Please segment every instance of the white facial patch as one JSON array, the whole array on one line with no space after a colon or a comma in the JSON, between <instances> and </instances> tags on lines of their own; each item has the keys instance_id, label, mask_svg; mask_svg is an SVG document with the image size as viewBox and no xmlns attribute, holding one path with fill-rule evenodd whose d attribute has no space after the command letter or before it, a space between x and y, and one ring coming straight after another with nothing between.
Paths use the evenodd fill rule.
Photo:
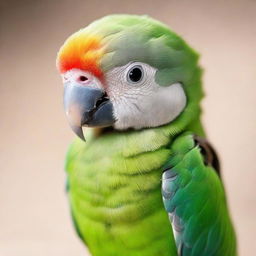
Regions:
<instances>
[{"instance_id":1,"label":"white facial patch","mask_svg":"<svg viewBox=\"0 0 256 256\"><path fill-rule=\"evenodd\" d=\"M178 116L186 106L186 96L182 86L180 83L175 83L168 86L159 86L155 81L156 69L147 64L139 62L133 62L121 67L114 68L114 69L106 73L107 93L114 107L114 115L117 121L115 123L114 127L117 129L124 129L131 128L138 129L146 127L156 127L170 122Z\"/></svg>"}]
</instances>

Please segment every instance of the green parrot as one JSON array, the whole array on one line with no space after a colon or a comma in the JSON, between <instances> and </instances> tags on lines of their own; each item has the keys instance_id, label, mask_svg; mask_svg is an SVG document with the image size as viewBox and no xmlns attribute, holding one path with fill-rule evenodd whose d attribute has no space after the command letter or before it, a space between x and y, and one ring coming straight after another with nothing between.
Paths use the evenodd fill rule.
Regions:
<instances>
[{"instance_id":1,"label":"green parrot","mask_svg":"<svg viewBox=\"0 0 256 256\"><path fill-rule=\"evenodd\" d=\"M201 81L202 71L198 64L198 54L184 42L184 40L165 25L147 16L125 15L111 15L98 20L70 36L58 52L57 65L64 83L64 106L69 124L78 137L69 148L66 161L67 181L67 190L73 222L78 234L93 256L237 256L235 234L229 214L223 184L221 180L217 155L207 140L200 119L200 102L203 96Z\"/></svg>"}]
</instances>

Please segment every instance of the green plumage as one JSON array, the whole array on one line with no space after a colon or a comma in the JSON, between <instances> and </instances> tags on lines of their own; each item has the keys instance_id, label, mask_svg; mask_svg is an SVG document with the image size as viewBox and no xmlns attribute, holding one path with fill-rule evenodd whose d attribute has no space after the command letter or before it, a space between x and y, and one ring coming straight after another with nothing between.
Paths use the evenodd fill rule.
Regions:
<instances>
[{"instance_id":1,"label":"green plumage","mask_svg":"<svg viewBox=\"0 0 256 256\"><path fill-rule=\"evenodd\" d=\"M163 181L163 190L170 196L164 196L164 203L167 211L173 213L174 217L179 225L178 229L182 230L176 239L177 246L180 250L182 256L189 256L232 255L236 255L236 242L234 232L228 213L224 190L218 176L212 166L204 164L204 160L200 148L196 144L191 133L186 133L179 136L171 145L171 155L168 162L166 163L165 168L169 168L172 175L170 180Z\"/></svg>"},{"instance_id":2,"label":"green plumage","mask_svg":"<svg viewBox=\"0 0 256 256\"><path fill-rule=\"evenodd\" d=\"M66 168L68 172L70 188L69 194L72 210L82 236L93 255L138 255L142 256L165 255L176 255L176 249L169 220L163 206L161 192L161 182L162 168L169 158L171 154L169 147L172 137L179 128L173 123L172 125L141 131L114 133L99 137L90 136L85 143L77 139L70 149Z\"/></svg>"},{"instance_id":3,"label":"green plumage","mask_svg":"<svg viewBox=\"0 0 256 256\"><path fill-rule=\"evenodd\" d=\"M87 132L86 144L78 139L70 147L67 158L66 167L69 184L68 194L74 219L80 235L87 245L93 256L154 256L197 255L235 256L235 238L232 226L228 215L223 187L219 178L212 167L206 165L199 149L192 139L191 134L204 135L200 120L200 111L199 102L203 95L201 87L201 71L197 64L198 56L183 40L163 24L145 16L116 15L107 17L95 22L86 28L88 32L101 35L106 45L106 52L101 61L100 65L105 72L115 67L124 65L131 61L138 61L146 63L157 69L156 80L159 85L166 86L175 82L182 82L187 98L187 105L183 112L172 122L163 126L155 128L148 128L136 131L114 131L95 136L93 132ZM183 229L176 238L177 250L169 218L167 213L176 214ZM167 180L162 184L162 173L167 169L175 174L176 178ZM169 193L166 198L161 191L163 184Z\"/></svg>"}]
</instances>

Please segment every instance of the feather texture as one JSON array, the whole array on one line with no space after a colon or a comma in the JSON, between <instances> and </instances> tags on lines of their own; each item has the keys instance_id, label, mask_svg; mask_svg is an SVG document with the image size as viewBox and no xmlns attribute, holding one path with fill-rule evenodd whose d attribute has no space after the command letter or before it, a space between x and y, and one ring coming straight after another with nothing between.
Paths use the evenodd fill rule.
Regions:
<instances>
[{"instance_id":1,"label":"feather texture","mask_svg":"<svg viewBox=\"0 0 256 256\"><path fill-rule=\"evenodd\" d=\"M191 133L180 134L171 145L171 153L170 158L165 166L165 171L163 175L162 191L165 208L170 215L173 228L175 234L176 244L179 251L179 255L186 256L207 256L211 255L217 256L228 255L232 256L236 255L236 240L232 224L229 217L225 195L222 183L218 175L211 165L206 163L200 147L196 143L199 139L195 140Z\"/></svg>"}]
</instances>

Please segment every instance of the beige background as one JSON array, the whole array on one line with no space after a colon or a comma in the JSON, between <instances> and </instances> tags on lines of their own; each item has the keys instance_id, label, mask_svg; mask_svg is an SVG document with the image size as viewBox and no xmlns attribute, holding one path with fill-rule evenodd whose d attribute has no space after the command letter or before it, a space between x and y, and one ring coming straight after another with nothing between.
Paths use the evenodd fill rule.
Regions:
<instances>
[{"instance_id":1,"label":"beige background","mask_svg":"<svg viewBox=\"0 0 256 256\"><path fill-rule=\"evenodd\" d=\"M203 102L204 110L203 119L210 139L216 147L222 159L223 174L231 210L237 231L241 256L255 255L256 247L255 233L256 229L256 199L255 195L256 179L255 155L256 147L256 84L256 1L251 0L231 1L193 1L189 0L165 1L156 0L152 1L117 1L91 1L73 0L55 1L51 0L37 1L1 1L0 27L1 25L0 82L0 127L1 131L0 146L0 256L24 256L59 255L64 256L85 255L85 249L75 235L70 220L64 189L64 180L63 161L67 145L74 136L67 125L62 107L62 87L60 79L55 68L55 53L68 35L97 18L110 13L125 13L148 14L168 24L202 54L201 63L205 69L204 82L207 96Z\"/></svg>"}]
</instances>

